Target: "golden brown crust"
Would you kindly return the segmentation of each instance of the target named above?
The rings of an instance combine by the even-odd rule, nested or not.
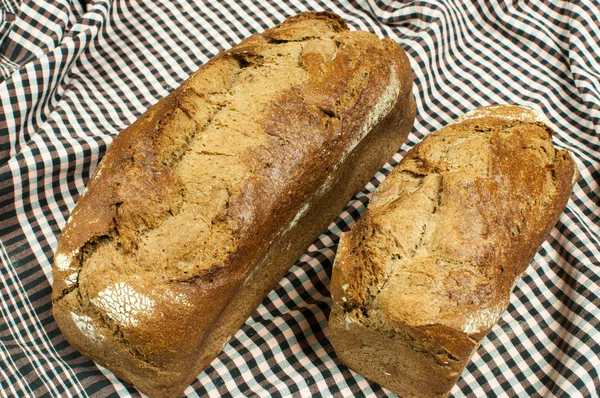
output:
[[[333,344],[342,360],[358,372],[388,387],[401,396],[435,396],[447,394],[480,341],[505,311],[515,281],[525,269],[558,219],[568,200],[577,175],[575,163],[567,151],[556,150],[551,143],[552,127],[530,109],[516,106],[494,106],[482,108],[431,134],[409,152],[374,195],[368,210],[354,228],[341,239],[334,267],[331,290],[335,305],[330,320]],[[379,343],[397,353],[396,362],[383,364],[359,348],[366,329],[379,334]],[[419,362],[419,372],[411,372],[405,361]]]
[[[354,192],[337,195],[330,188],[347,174],[351,175],[346,188],[359,189],[404,140],[414,117],[411,68],[405,54],[395,43],[364,32],[349,32],[343,20],[331,13],[304,13],[245,41],[211,60],[166,98],[160,101],[115,139],[73,212],[61,236],[54,263],[53,312],[64,335],[78,349],[150,395],[174,395],[180,393],[227,340],[226,333],[233,334],[253,308],[248,306],[227,317],[236,317],[235,323],[223,318],[233,300],[250,293],[245,282],[265,259],[287,259],[269,272],[279,277],[297,256],[302,245],[308,245],[320,232],[307,225],[290,253],[280,254],[277,245],[307,217],[312,205],[326,206],[327,220],[312,223],[323,228]],[[365,173],[339,173],[351,159],[365,163]],[[276,279],[258,283],[254,290],[269,290]],[[380,138],[366,140],[376,129]],[[357,146],[369,157],[355,155]]]

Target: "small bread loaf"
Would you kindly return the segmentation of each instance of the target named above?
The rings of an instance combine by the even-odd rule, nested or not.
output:
[[[340,360],[350,368],[403,397],[440,397],[447,396],[478,345],[506,309],[517,278],[526,268],[564,209],[578,175],[574,160],[567,151],[554,149],[551,139],[553,127],[531,109],[514,106],[491,106],[476,110],[437,132],[432,133],[411,150],[376,191],[367,210],[351,231],[342,235],[334,264],[331,287],[334,305],[329,320],[332,342]]]
[[[216,56],[168,96],[155,105],[115,139],[78,202],[60,238],[54,261],[53,314],[64,336],[77,349],[151,396],[178,396],[212,360],[291,265],[395,151],[402,145],[413,123],[415,108],[412,93],[412,73],[407,57],[396,43],[363,31],[350,32],[342,19],[330,13],[303,13]]]

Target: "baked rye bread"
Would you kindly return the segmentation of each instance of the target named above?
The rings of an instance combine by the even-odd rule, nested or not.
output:
[[[117,136],[100,164],[62,232],[53,265],[53,314],[64,336],[78,350],[150,396],[178,396],[212,360],[291,265],[395,151],[402,145],[413,123],[415,108],[412,93],[412,73],[407,57],[397,44],[366,32],[350,32],[343,20],[331,13],[302,13],[219,54]]]
[[[444,128],[429,135],[410,151],[375,192],[367,210],[351,231],[342,235],[333,269],[331,288],[334,303],[329,322],[332,343],[340,360],[350,368],[405,398],[447,396],[480,342],[506,309],[517,278],[525,270],[563,211],[578,175],[574,160],[567,151],[554,149],[551,139],[552,126],[531,109],[514,106],[491,106],[476,110]]]

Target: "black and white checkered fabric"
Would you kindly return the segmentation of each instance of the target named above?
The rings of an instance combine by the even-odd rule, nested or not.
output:
[[[599,397],[600,383],[600,4],[597,0],[396,1],[392,0],[311,1],[189,0],[0,0],[0,292],[0,396],[18,397],[91,396],[140,396],[137,391],[74,350],[63,338],[51,315],[51,262],[60,232],[89,178],[116,134],[220,51],[299,12],[326,9],[341,15],[353,29],[367,30],[400,43],[409,56],[414,71],[417,118],[409,140],[301,258],[197,381],[185,391],[188,396],[385,396],[393,394],[340,365],[330,343],[327,322],[331,302],[328,289],[332,263],[340,231],[348,229],[365,209],[371,193],[409,148],[427,134],[474,107],[496,103],[516,103],[539,109],[558,127],[553,143],[575,153],[581,176],[568,206],[512,294],[510,307],[483,342],[452,392],[453,396],[559,397]]]

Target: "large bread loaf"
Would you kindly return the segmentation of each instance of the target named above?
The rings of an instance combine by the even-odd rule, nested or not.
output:
[[[167,97],[157,103],[115,139],[78,202],[61,236],[54,260],[53,313],[65,337],[77,349],[151,396],[177,396],[207,366],[291,265],[383,163],[401,146],[413,123],[415,107],[411,91],[412,75],[407,57],[397,44],[365,32],[350,32],[341,18],[329,13],[304,13],[260,34],[251,37],[211,60]]]
[[[404,397],[435,397],[448,395],[475,349],[506,309],[516,280],[526,268],[564,209],[578,175],[574,160],[567,151],[555,149],[552,144],[552,126],[530,109],[516,106],[492,106],[479,109],[427,137],[407,154],[400,164],[380,186],[371,201],[368,209],[352,230],[341,237],[334,266],[331,287],[334,304],[329,322],[332,342],[341,361],[357,372]]]

